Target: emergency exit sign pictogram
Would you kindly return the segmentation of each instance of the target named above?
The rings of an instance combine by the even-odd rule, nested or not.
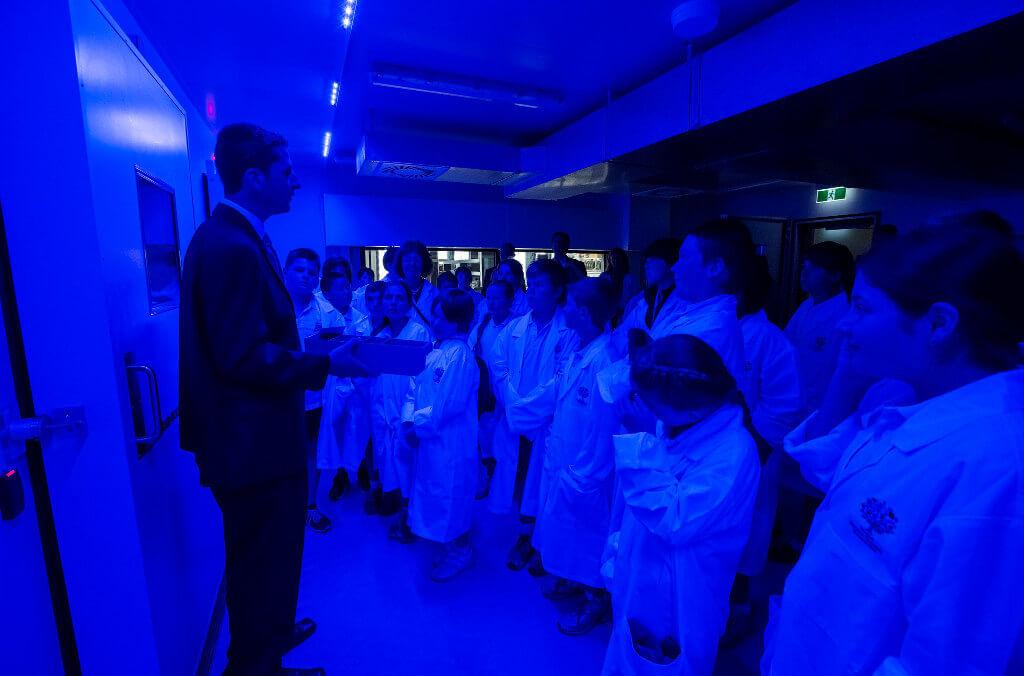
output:
[[[831,188],[821,189],[817,190],[816,197],[816,202],[821,203],[846,200],[847,187],[833,187]]]

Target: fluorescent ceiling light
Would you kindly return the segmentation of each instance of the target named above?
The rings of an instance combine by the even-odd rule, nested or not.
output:
[[[473,80],[454,75],[429,73],[419,73],[402,70],[377,69],[373,72],[372,85],[377,87],[487,102],[511,104],[519,108],[537,109],[561,104],[561,98],[554,93],[523,87],[501,82]]]

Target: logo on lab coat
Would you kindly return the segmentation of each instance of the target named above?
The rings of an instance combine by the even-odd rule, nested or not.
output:
[[[440,383],[445,371],[443,368],[439,367],[434,370],[433,379],[435,383]]]
[[[881,549],[874,539],[875,534],[882,535],[888,535],[893,533],[898,522],[898,518],[885,501],[872,497],[861,503],[860,510],[861,516],[866,523],[867,527],[859,526],[851,520],[850,524],[855,534],[870,548],[877,553],[881,553]]]
[[[577,391],[576,399],[579,404],[585,406],[589,404],[591,394],[588,388],[580,386]]]

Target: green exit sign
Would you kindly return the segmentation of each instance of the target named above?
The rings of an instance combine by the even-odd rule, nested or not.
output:
[[[821,189],[817,190],[816,197],[816,202],[821,203],[846,200],[847,187],[832,187],[834,188]]]

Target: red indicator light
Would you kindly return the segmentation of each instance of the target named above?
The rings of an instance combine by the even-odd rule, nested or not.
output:
[[[5,473],[5,477],[9,478],[15,475],[16,473],[16,469],[12,469]]]

